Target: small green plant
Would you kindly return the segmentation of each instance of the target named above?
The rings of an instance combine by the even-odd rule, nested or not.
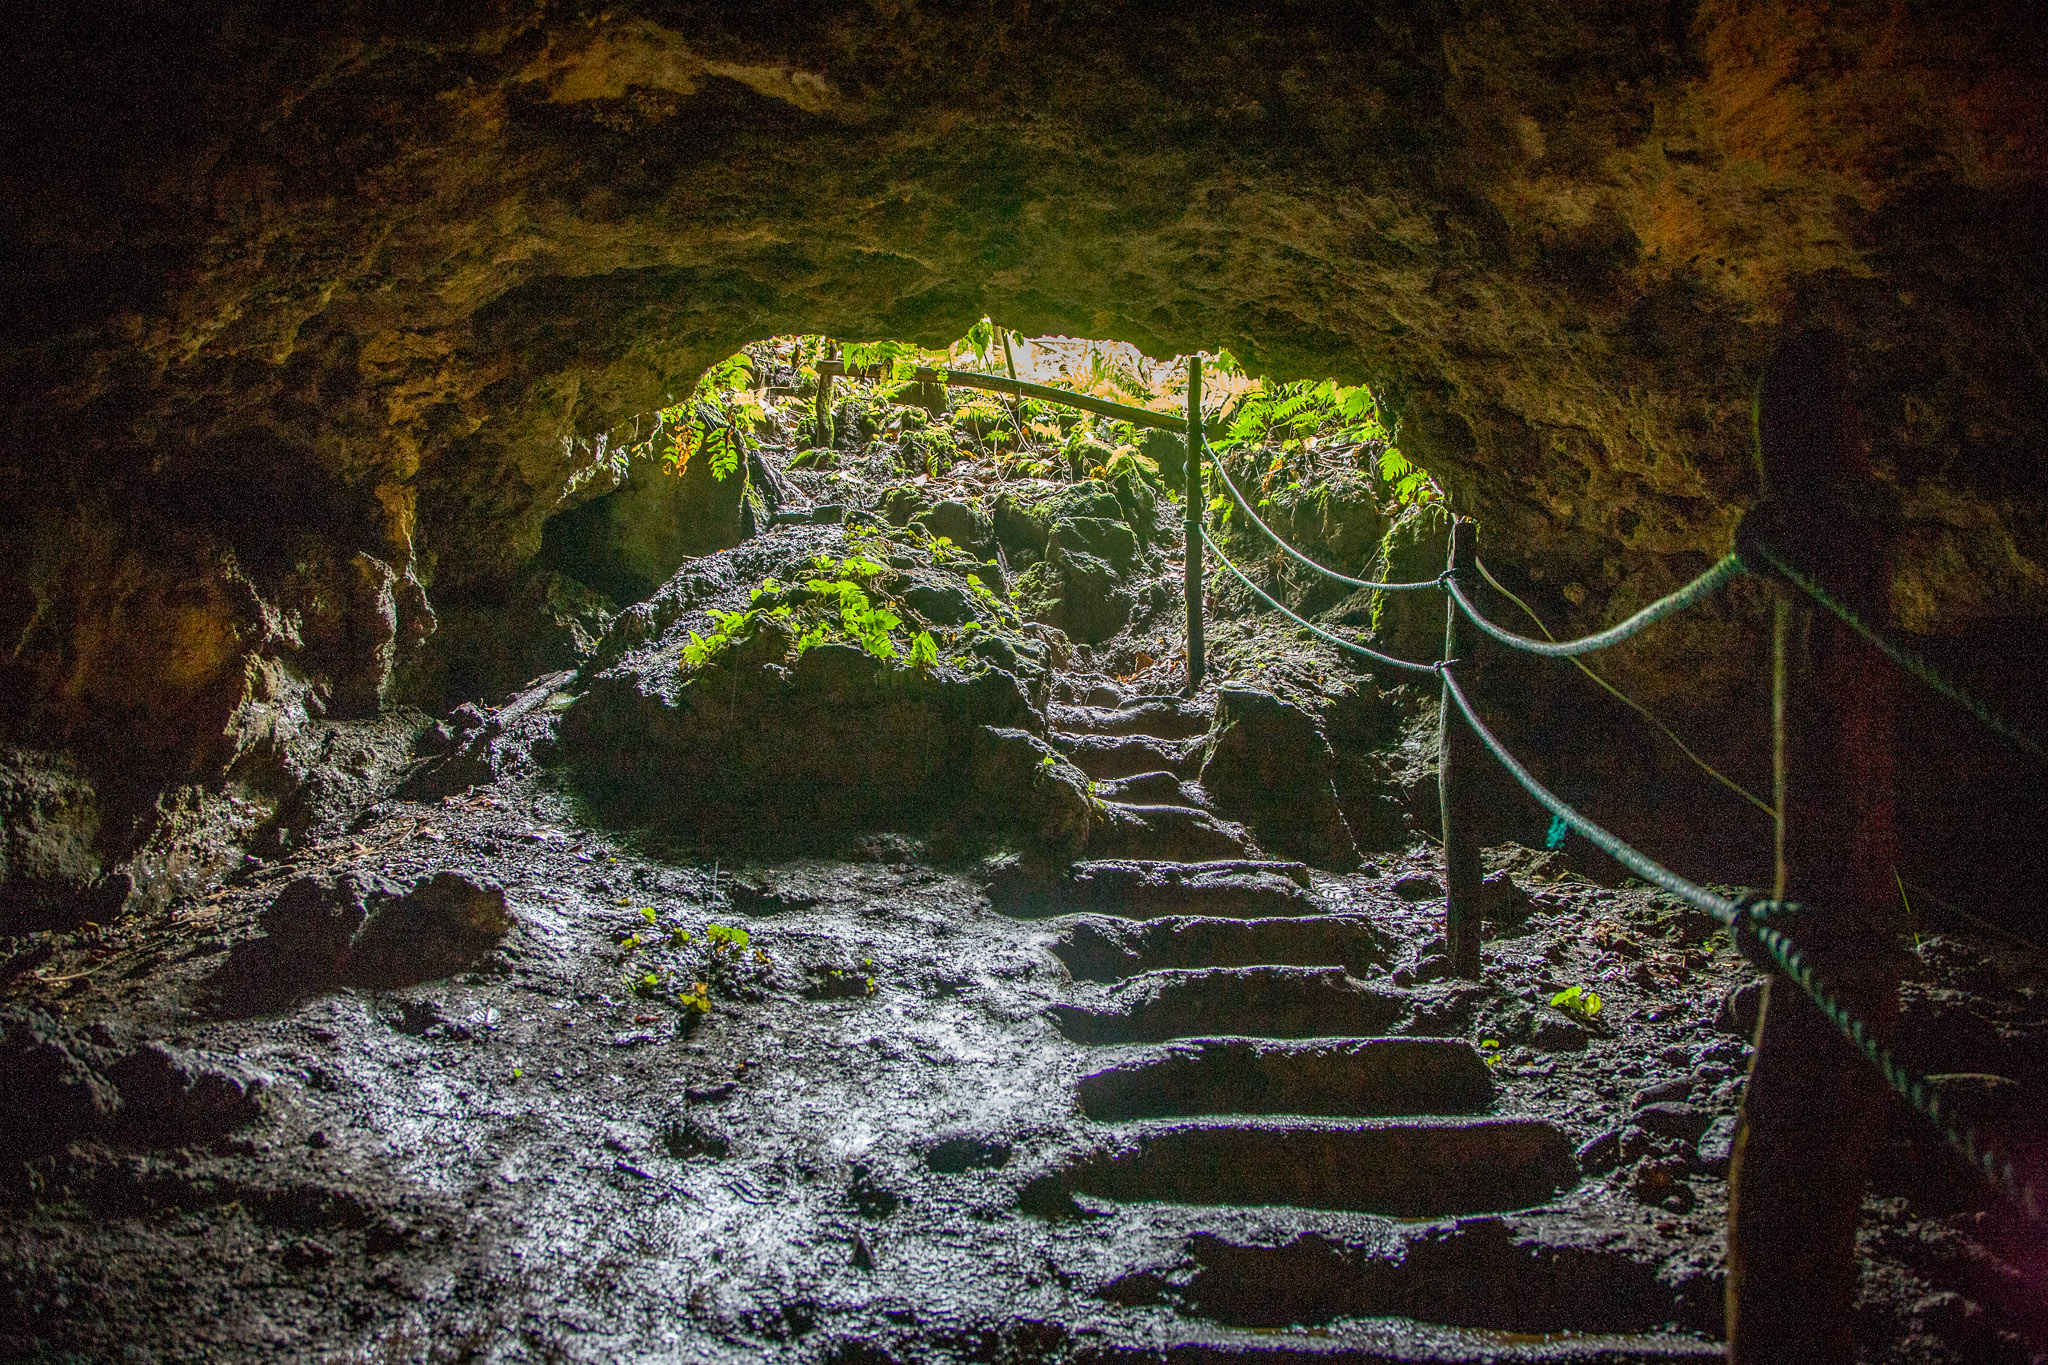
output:
[[[937,643],[929,631],[920,631],[911,644],[908,661],[912,667],[925,672],[939,663],[939,653]]]
[[[874,555],[884,553],[877,539],[848,535],[855,543],[855,552],[839,559],[821,553],[810,561],[815,575],[793,584],[768,576],[750,593],[750,607],[744,611],[707,610],[714,627],[708,635],[692,631],[678,661],[683,672],[699,670],[733,646],[751,637],[765,617],[786,624],[791,635],[790,652],[798,656],[819,644],[836,639],[849,640],[881,660],[897,659],[901,651],[894,635],[905,623],[885,597],[878,601],[879,586],[896,572]]]
[[[1552,1007],[1587,1021],[1593,1020],[1601,1011],[1604,1003],[1598,992],[1574,984],[1556,993],[1549,1002]]]
[[[710,636],[702,636],[692,630],[689,643],[683,647],[682,662],[686,669],[700,668],[750,631],[758,612],[753,609],[742,612],[728,612],[713,608],[708,610],[715,627]]]
[[[683,474],[696,457],[708,458],[713,478],[722,481],[736,472],[745,453],[754,445],[752,429],[765,415],[754,389],[753,361],[743,351],[709,368],[699,381],[690,398],[660,411],[657,427],[670,433],[670,442],[663,459],[672,473]]]
[[[671,923],[663,939],[655,940],[646,929],[628,933],[620,945],[628,953],[622,985],[631,994],[645,1000],[666,1002],[680,1009],[690,1021],[713,1010],[713,992],[745,994],[758,988],[761,972],[772,965],[767,952],[752,946],[750,933],[742,927],[710,923],[698,933]],[[649,907],[639,907],[639,913],[649,925],[660,925],[660,915]]]
[[[748,931],[742,928],[713,924],[706,925],[705,936],[714,953],[723,951],[736,954],[748,946],[750,939]]]
[[[1340,387],[1330,380],[1283,383],[1263,381],[1248,391],[1230,414],[1231,419],[1223,435],[1211,443],[1221,453],[1248,447],[1276,447],[1282,450],[1299,449],[1308,439],[1321,435],[1357,442],[1391,440],[1381,421],[1372,394],[1364,386]]]
[[[1247,391],[1221,418],[1222,432],[1210,440],[1217,453],[1271,452],[1271,459],[1259,475],[1260,493],[1298,487],[1313,449],[1378,447],[1368,465],[1377,475],[1390,508],[1439,501],[1443,494],[1428,474],[1400,453],[1369,389],[1325,380],[1284,383],[1262,381]],[[1229,375],[1243,373],[1227,350],[1218,355],[1217,366]],[[1256,504],[1266,506],[1272,499],[1261,496]]]
[[[886,607],[876,605],[859,582],[848,579],[818,579],[805,580],[804,588],[827,607],[828,613],[836,611],[838,627],[851,639],[876,658],[887,660],[895,658],[899,650],[890,633],[902,624],[902,618]]]
[[[858,371],[877,366],[886,366],[892,380],[901,382],[913,378],[916,369],[921,366],[944,366],[949,358],[945,352],[931,351],[908,342],[885,340],[874,342],[851,342],[844,346],[842,356],[849,369]]]
[[[1391,500],[1398,505],[1419,504],[1441,500],[1442,493],[1427,472],[1410,462],[1395,449],[1389,448],[1379,456],[1378,469],[1382,480],[1387,486]]]

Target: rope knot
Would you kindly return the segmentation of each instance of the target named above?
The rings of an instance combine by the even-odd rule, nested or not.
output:
[[[1457,570],[1453,567],[1448,567],[1433,581],[1439,589],[1448,590],[1457,580]]]

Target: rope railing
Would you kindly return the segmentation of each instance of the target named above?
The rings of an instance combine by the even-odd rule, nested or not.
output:
[[[1953,1112],[1928,1077],[1906,1066],[1853,1011],[1775,919],[1796,917],[1800,907],[1745,894],[1723,895],[1671,871],[1576,809],[1543,785],[1482,721],[1454,671],[1454,658],[1429,665],[1388,655],[1345,639],[1298,614],[1260,586],[1222,550],[1204,526],[1201,534],[1208,551],[1261,601],[1301,627],[1355,655],[1408,672],[1440,675],[1446,696],[1483,747],[1537,803],[1637,877],[1717,920],[1748,955],[1757,957],[1799,988],[1828,1022],[1914,1111],[1926,1119],[1945,1143],[2028,1217],[2048,1222],[2048,1195],[2014,1163],[1997,1142]],[[1747,568],[1743,557],[1732,552],[1701,575],[1610,629],[1563,644],[1527,639],[1492,625],[1476,610],[1449,571],[1439,580],[1463,615],[1495,639],[1544,657],[1570,657],[1612,644],[1711,595]],[[1809,576],[1799,575],[1775,552],[1759,544],[1754,554],[1882,649],[1886,642]],[[1886,654],[1929,685],[1931,666],[1916,668],[1886,648]],[[1938,689],[1960,701],[1970,695],[1941,678]],[[1979,720],[1997,716],[1988,707],[1962,702]],[[2023,743],[2026,737],[1995,723],[1992,728]],[[1314,568],[1322,568],[1298,553],[1293,556]],[[1288,549],[1261,521],[1260,528]]]
[[[1812,574],[1802,570],[1760,536],[1737,533],[1741,544],[1697,577],[1607,629],[1569,641],[1540,640],[1506,630],[1481,613],[1453,573],[1414,582],[1381,582],[1354,578],[1319,563],[1293,547],[1258,516],[1218,460],[1212,464],[1239,510],[1289,557],[1332,580],[1365,590],[1398,591],[1439,587],[1449,594],[1464,616],[1489,637],[1516,650],[1544,657],[1573,657],[1613,646],[1668,616],[1699,603],[1745,572],[1755,572],[1754,559],[1850,627],[1901,669],[1959,707],[1992,732],[2034,758],[2048,763],[2048,745],[1953,679],[1930,660],[1871,623]],[[1358,651],[1358,646],[1336,639],[1345,648]],[[1364,652],[1386,663],[1386,657]],[[1299,623],[1318,629],[1297,616]]]
[[[1446,690],[1469,727],[1491,754],[1533,799],[1634,874],[1717,920],[1740,942],[1747,937],[1788,980],[1792,980],[1851,1045],[1880,1071],[1888,1085],[1934,1126],[1946,1142],[2025,1213],[2037,1219],[2048,1217],[2048,1202],[2034,1183],[2023,1177],[1995,1143],[1951,1113],[1927,1077],[1908,1069],[1848,1008],[1784,931],[1767,922],[1773,914],[1797,914],[1797,907],[1743,896],[1726,897],[1670,871],[1587,817],[1543,786],[1483,723],[1449,667],[1442,670]]]
[[[1384,591],[1401,591],[1437,588],[1438,580],[1428,579],[1411,582],[1382,582],[1351,577],[1317,562],[1290,545],[1258,515],[1232,480],[1221,458],[1212,461],[1212,466],[1240,511],[1285,553],[1306,566],[1328,578],[1357,588]]]
[[[1756,558],[1790,585],[1798,589],[1881,652],[1906,673],[1956,705],[1998,736],[2037,760],[2048,761],[2048,746],[1959,684],[1929,660],[1874,625],[1811,574],[1799,568],[1759,536],[1745,536],[1738,531],[1739,553],[1746,559]]]
[[[1220,563],[1262,601],[1313,634],[1349,652],[1381,664],[1408,671],[1429,674],[1439,671],[1441,665],[1422,664],[1385,654],[1345,639],[1297,614],[1260,587],[1224,553],[1204,527],[1201,538]]]
[[[919,369],[917,379],[1031,396],[1152,426],[1184,430],[1187,441],[1187,596],[1190,691],[1201,683],[1201,545],[1262,602],[1317,637],[1368,661],[1407,672],[1441,676],[1447,712],[1454,708],[1482,746],[1537,803],[1629,871],[1725,925],[1746,954],[1759,957],[1798,987],[1826,1019],[1915,1111],[1928,1120],[1947,1144],[2029,1217],[2048,1221],[2048,1200],[1993,1140],[1952,1112],[1928,1077],[1906,1067],[1856,1015],[1775,920],[1796,917],[1800,907],[1747,894],[1722,895],[1669,870],[1586,816],[1542,785],[1482,721],[1455,673],[1448,627],[1446,657],[1432,664],[1402,659],[1346,639],[1290,609],[1236,565],[1210,535],[1201,513],[1200,361],[1191,362],[1188,410],[1184,420],[1036,385],[968,372]],[[1612,627],[1571,641],[1538,640],[1509,631],[1486,619],[1465,593],[1454,567],[1435,580],[1393,584],[1356,578],[1322,565],[1287,543],[1250,505],[1219,459],[1212,463],[1238,509],[1288,556],[1334,581],[1374,591],[1412,591],[1441,586],[1455,606],[1451,621],[1461,616],[1499,643],[1536,656],[1571,658],[1611,646],[1708,597],[1741,573],[1765,566],[1840,620],[1912,676],[1957,704],[1994,732],[2036,758],[2048,758],[2043,744],[1912,650],[1866,621],[1849,604],[1767,542],[1753,513],[1737,531],[1737,547],[1701,575]],[[1477,564],[1466,541],[1461,551],[1454,525],[1453,564]],[[821,396],[828,368],[820,364]]]
[[[1658,730],[1691,762],[1710,778],[1749,804],[1767,818],[1776,821],[1778,813],[1774,807],[1701,756],[1675,729],[1656,714],[1621,690],[1580,658],[1571,657],[1567,660],[1591,681]],[[1554,639],[1545,623],[1529,605],[1493,575],[1484,560],[1474,556],[1475,568],[1489,585],[1528,616],[1547,637]]]
[[[1595,634],[1563,642],[1538,640],[1512,633],[1484,617],[1459,585],[1456,574],[1445,574],[1442,584],[1468,620],[1493,639],[1520,651],[1546,657],[1568,657],[1594,652],[1621,642],[1660,620],[1702,600],[1745,571],[1741,559],[1731,552],[1698,577],[1619,623]]]

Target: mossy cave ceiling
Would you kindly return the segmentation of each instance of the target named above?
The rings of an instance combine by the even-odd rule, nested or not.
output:
[[[1953,8],[1901,4],[933,5],[353,5],[328,18],[269,6],[41,7],[6,99],[7,417],[0,616],[13,646],[1,684],[15,741],[126,754],[170,781],[218,775],[321,676],[390,670],[431,631],[432,607],[503,581],[536,552],[574,469],[562,442],[646,413],[744,341],[788,330],[944,342],[986,312],[1023,331],[1124,338],[1158,355],[1224,345],[1269,373],[1370,379],[1400,418],[1403,442],[1481,522],[1484,547],[1585,625],[1660,593],[1719,554],[1753,493],[1746,401],[1760,367],[1788,328],[1824,322],[1849,337],[1871,454],[1905,512],[1895,606],[1909,630],[1953,634],[2048,602],[2043,440],[2048,433],[2048,83],[2044,21],[2028,2]],[[1682,690],[1697,656],[1741,629],[1711,620],[1630,665],[1653,701]],[[361,613],[397,622],[368,644]]]

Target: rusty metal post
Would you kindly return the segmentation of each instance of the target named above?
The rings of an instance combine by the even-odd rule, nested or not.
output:
[[[1201,408],[1202,360],[1197,356],[1190,358],[1186,426],[1185,588],[1187,617],[1188,694],[1192,696],[1199,690],[1205,673],[1203,578],[1203,527],[1205,514],[1202,464],[1204,447]]]
[[[1440,703],[1439,780],[1441,835],[1445,857],[1445,947],[1455,975],[1476,981],[1481,976],[1481,887],[1484,875],[1478,840],[1473,779],[1485,757],[1479,741],[1459,715],[1446,684]],[[1446,592],[1445,659],[1465,658],[1459,675],[1467,696],[1475,699],[1476,666],[1469,656],[1477,649],[1477,636],[1468,634],[1461,657],[1460,607]],[[1454,517],[1450,529],[1448,567],[1466,586],[1476,583],[1476,551],[1473,522]]]
[[[1841,1365],[1854,1357],[1855,1235],[1870,1155],[1884,1100],[1881,1081],[1796,985],[1775,976],[1768,982],[1733,1152],[1728,1235],[1727,1328],[1733,1365]],[[1889,666],[1843,624],[1783,594],[1774,606],[1773,720],[1778,819],[1775,897],[1809,907],[1790,931],[1857,1013],[1881,1032],[1896,1009],[1896,934],[1904,926],[1894,886],[1893,772]],[[1765,496],[1776,503],[1769,532],[1782,550],[1869,611],[1883,603],[1889,570],[1879,530],[1856,510],[1859,486],[1868,482],[1849,394],[1846,351],[1832,332],[1807,332],[1781,346],[1759,386],[1756,407],[1758,453]]]

